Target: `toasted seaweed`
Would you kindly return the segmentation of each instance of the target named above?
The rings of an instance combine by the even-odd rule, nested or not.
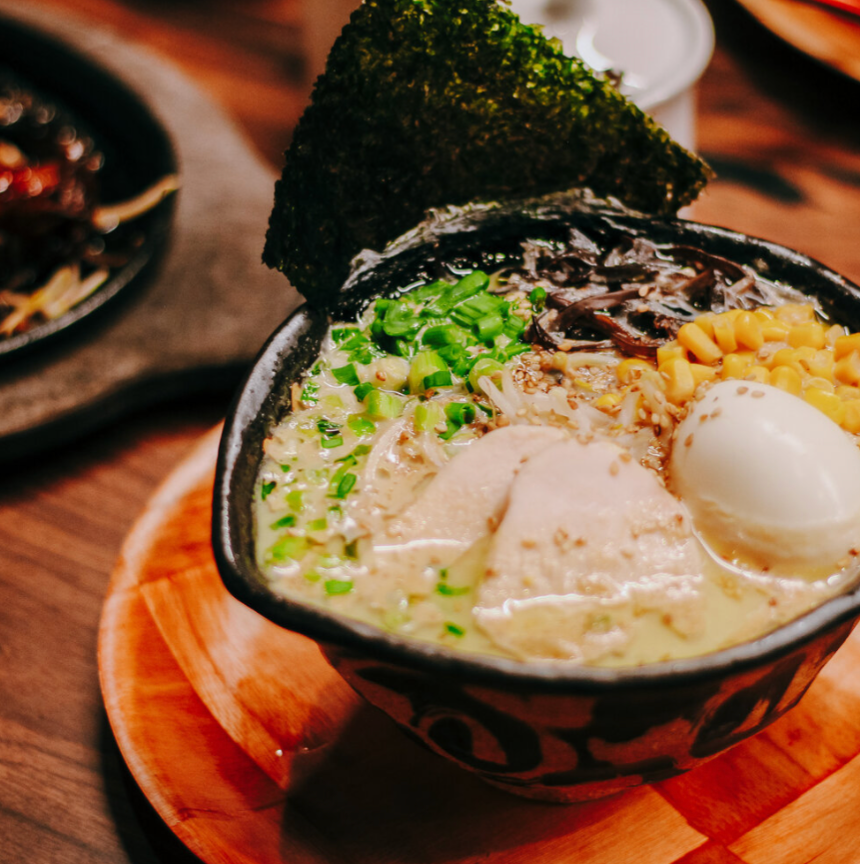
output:
[[[563,54],[557,45],[494,0],[367,0],[354,13],[331,51],[325,73],[316,82],[311,102],[295,131],[275,197],[263,258],[268,265],[282,270],[311,303],[325,304],[347,277],[350,259],[363,249],[379,250],[421,219],[428,208],[477,201],[505,200],[588,186],[600,197],[612,196],[638,211],[668,215],[692,201],[707,181],[711,170],[616,90],[608,80]]]

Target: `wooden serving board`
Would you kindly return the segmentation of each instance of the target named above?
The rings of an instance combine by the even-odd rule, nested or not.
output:
[[[860,634],[850,637],[797,707],[761,734],[691,773],[603,800],[567,806],[531,802],[500,792],[427,751],[402,734],[387,717],[361,702],[327,664],[314,643],[276,627],[232,598],[221,585],[210,548],[210,516],[214,463],[220,429],[214,429],[159,489],[126,541],[104,605],[99,642],[99,668],[107,712],[119,746],[138,784],[173,832],[207,864],[250,862],[383,864],[387,862],[527,864],[574,861],[581,864],[843,864],[860,860]]]

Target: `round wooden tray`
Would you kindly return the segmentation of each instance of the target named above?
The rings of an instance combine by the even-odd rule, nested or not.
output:
[[[277,627],[236,601],[222,587],[210,550],[210,514],[214,464],[220,429],[211,431],[157,492],[126,541],[106,599],[99,639],[99,668],[107,712],[119,746],[138,784],[172,831],[206,863],[251,862],[383,864],[387,862],[529,863],[575,861],[579,864],[801,864],[839,864],[860,859],[860,635],[851,636],[796,708],[761,734],[689,774],[603,800],[567,806],[529,802],[495,790],[425,750],[397,730],[388,718],[361,702],[327,664],[314,643]]]
[[[860,19],[800,0],[738,0],[742,5],[761,23],[784,41],[810,56],[852,78],[860,81]]]

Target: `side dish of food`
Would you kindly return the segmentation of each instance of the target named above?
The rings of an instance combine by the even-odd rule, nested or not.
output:
[[[452,269],[370,303],[357,319],[332,324],[318,359],[291,391],[291,410],[265,440],[255,502],[258,564],[274,590],[394,632],[477,653],[605,666],[632,666],[712,652],[763,635],[842,591],[857,579],[860,538],[860,340],[798,290],[694,247],[659,245],[632,234],[611,245],[574,228],[567,242],[527,241],[520,260],[495,271]]]
[[[79,118],[32,87],[13,72],[0,68],[0,351],[10,338],[60,318],[92,295],[137,253],[143,241],[143,233],[119,227],[149,211],[178,187],[178,177],[170,174],[128,200],[106,205],[100,179],[105,158],[97,141]]]

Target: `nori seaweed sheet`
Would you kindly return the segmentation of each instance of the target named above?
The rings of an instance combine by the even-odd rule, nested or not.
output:
[[[661,127],[580,61],[566,57],[555,43],[494,0],[366,0],[354,13],[330,53],[325,73],[317,80],[311,102],[297,127],[278,183],[263,258],[268,265],[282,270],[311,303],[326,304],[348,275],[350,259],[363,249],[377,250],[421,220],[428,208],[477,201],[505,200],[588,186],[600,197],[612,196],[638,211],[669,216],[696,198],[711,173],[706,164],[673,141]]]

